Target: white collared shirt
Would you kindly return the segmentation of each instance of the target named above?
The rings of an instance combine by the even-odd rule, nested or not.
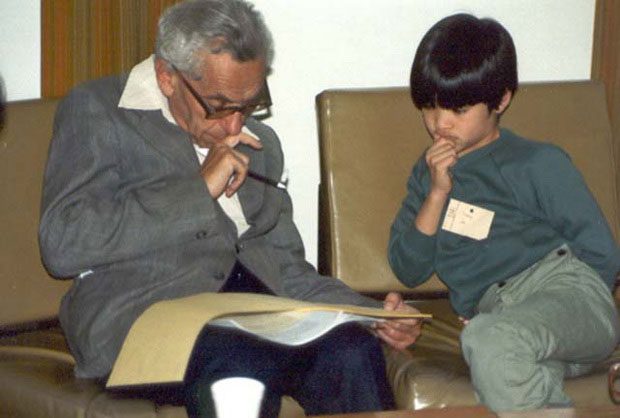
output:
[[[133,67],[129,75],[128,80],[120,99],[118,106],[120,108],[140,110],[160,110],[164,118],[173,124],[177,124],[169,109],[168,100],[161,91],[157,83],[155,69],[154,54],[145,60]],[[236,224],[238,237],[244,233],[249,227],[241,206],[240,202],[236,193],[229,198],[223,194],[218,198],[218,202],[226,214]],[[205,159],[209,150],[208,148],[201,148],[194,144],[195,152],[201,165]]]

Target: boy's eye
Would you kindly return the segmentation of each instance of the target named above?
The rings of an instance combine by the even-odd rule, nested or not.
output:
[[[470,106],[464,106],[454,109],[454,113],[459,114],[459,115],[462,114],[466,113],[470,108]]]

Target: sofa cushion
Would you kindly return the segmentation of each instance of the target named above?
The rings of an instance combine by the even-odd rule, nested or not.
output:
[[[98,387],[90,382],[78,381],[73,376],[73,359],[70,355],[58,351],[34,347],[12,346],[0,347],[0,403],[4,416],[25,417],[85,417],[90,401],[101,391]]]

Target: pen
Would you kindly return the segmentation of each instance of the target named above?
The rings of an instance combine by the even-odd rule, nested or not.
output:
[[[273,179],[263,176],[252,171],[248,171],[247,176],[264,183],[280,189],[286,189],[286,184],[285,182],[277,181]]]

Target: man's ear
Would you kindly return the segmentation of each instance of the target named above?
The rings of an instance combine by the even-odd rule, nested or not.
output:
[[[173,93],[175,89],[173,81],[172,73],[168,65],[164,60],[160,58],[155,58],[155,70],[157,82],[160,89],[164,96],[169,98]]]
[[[512,99],[512,91],[508,90],[506,90],[496,110],[495,110],[497,114],[501,115],[507,108],[510,104]]]

